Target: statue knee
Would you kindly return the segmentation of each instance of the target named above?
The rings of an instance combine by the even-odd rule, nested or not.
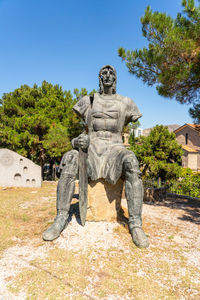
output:
[[[127,157],[124,161],[123,165],[124,169],[125,187],[125,192],[127,201],[136,201],[137,198],[140,204],[143,198],[143,186],[141,176],[141,172],[139,168],[139,164],[137,158],[134,156],[130,156],[132,157]]]
[[[76,177],[78,170],[78,156],[79,154],[77,150],[72,150],[67,152],[63,155],[58,171],[58,177],[59,179],[62,173],[62,177]]]
[[[134,154],[134,156],[132,156],[126,157],[123,163],[123,171],[125,179],[127,180],[132,179],[130,180],[134,179],[134,181],[141,179],[141,172],[139,168],[139,164],[137,159]]]

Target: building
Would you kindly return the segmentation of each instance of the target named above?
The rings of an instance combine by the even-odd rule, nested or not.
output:
[[[37,165],[30,160],[9,149],[1,148],[0,151],[0,186],[3,187],[41,187],[41,181],[42,183],[41,174],[41,167]]]
[[[129,138],[131,133],[134,132],[134,137],[136,138],[140,136],[142,136],[143,129],[142,128],[138,128],[136,129],[131,129],[130,133],[128,132],[124,132],[122,135],[123,144],[124,144],[126,148],[129,148],[130,146],[129,142]]]
[[[194,171],[200,171],[200,124],[183,124],[185,125],[181,126],[175,130],[174,131],[177,140],[182,146],[184,153],[182,157],[182,166],[190,168]]]
[[[143,135],[143,129],[141,128],[138,128],[134,129],[134,134],[135,138],[139,137]]]

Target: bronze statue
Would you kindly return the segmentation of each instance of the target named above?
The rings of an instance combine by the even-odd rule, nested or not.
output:
[[[68,220],[71,201],[74,193],[75,183],[75,179],[78,173],[82,172],[81,182],[80,195],[81,200],[79,206],[82,225],[84,225],[87,208],[87,177],[91,180],[96,180],[103,177],[108,183],[115,184],[119,178],[123,178],[125,182],[125,192],[128,206],[129,220],[129,228],[133,241],[136,246],[145,248],[149,246],[149,241],[142,228],[142,221],[141,217],[143,198],[143,188],[139,166],[137,159],[133,152],[126,149],[122,141],[122,132],[124,127],[130,122],[134,122],[142,116],[135,103],[129,98],[116,94],[116,83],[117,79],[114,67],[107,65],[102,67],[99,73],[99,81],[100,91],[92,96],[85,96],[76,103],[73,109],[84,121],[87,128],[88,134],[85,133],[72,140],[72,145],[74,149],[64,154],[60,166],[60,177],[57,190],[57,215],[54,222],[43,234],[43,239],[50,241],[56,239],[65,228]]]

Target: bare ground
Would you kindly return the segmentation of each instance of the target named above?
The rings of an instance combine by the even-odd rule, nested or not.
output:
[[[143,209],[143,226],[150,239],[150,248],[140,250],[134,246],[127,228],[117,223],[99,222],[87,222],[85,227],[79,226],[76,205],[72,207],[72,218],[68,226],[57,240],[53,242],[43,242],[40,235],[53,219],[55,214],[55,200],[56,184],[45,183],[41,189],[8,189],[0,191],[0,222],[1,228],[0,243],[0,300],[25,299],[131,299],[200,299],[200,238],[199,234],[200,210],[198,203],[185,200],[168,200],[164,203],[151,204],[145,203]]]

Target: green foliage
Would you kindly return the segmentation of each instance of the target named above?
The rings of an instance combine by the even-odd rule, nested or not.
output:
[[[135,142],[135,137],[134,132],[131,132],[129,137],[128,141],[131,147],[134,146]]]
[[[75,88],[73,92],[75,95],[77,100],[81,98],[82,97],[86,96],[88,93],[86,89],[84,88],[80,89],[82,90],[80,92],[79,89]]]
[[[189,111],[190,116],[195,120],[193,121],[197,124],[200,124],[200,103],[197,102],[193,104],[193,108],[190,108]]]
[[[181,161],[182,150],[180,145],[176,142],[175,134],[169,132],[167,126],[160,125],[156,125],[151,131],[148,137],[142,136],[138,138],[136,144],[130,148],[136,155],[139,161],[141,167],[142,173],[145,178],[152,178],[157,179],[159,178],[163,181],[169,179],[178,178],[180,174],[181,167],[179,165]]]
[[[80,98],[85,96],[88,95],[88,92],[85,88],[82,88],[80,92],[79,89],[75,88],[73,92],[75,95],[77,100],[80,99]],[[94,88],[89,94],[91,96],[95,93],[97,92]]]
[[[200,19],[200,6],[195,6],[194,0],[182,0],[183,12],[177,14],[175,20],[165,13],[153,12],[149,5],[146,9],[145,14],[141,19],[143,36],[148,40],[148,46],[142,49],[131,51],[127,51],[123,48],[118,48],[118,54],[126,63],[129,72],[144,80],[142,81],[150,86],[155,85],[159,94],[165,97],[174,97],[181,103],[190,103],[199,99],[200,79]]]
[[[182,168],[180,180],[178,181],[171,181],[170,184],[170,190],[175,193],[183,195],[186,195],[194,197],[199,197],[200,199],[200,174],[198,173],[193,173],[191,169],[187,168],[187,169]]]
[[[46,149],[46,154],[48,157],[55,158],[60,158],[63,154],[71,149],[71,141],[70,141],[68,132],[67,128],[60,124],[56,124],[56,125],[50,128],[48,132],[44,137],[43,144],[44,149]]]
[[[72,108],[78,99],[73,97],[70,91],[63,91],[61,86],[57,85],[53,85],[45,81],[44,80],[41,86],[34,85],[32,88],[27,85],[24,85],[10,93],[4,94],[0,101],[2,105],[0,107],[0,135],[1,147],[6,147],[42,165],[44,161],[51,158],[55,159],[59,159],[63,153],[71,148],[70,140],[79,134],[82,130],[80,120],[72,110]],[[81,93],[77,90],[75,91],[80,94],[83,93],[87,94],[86,90],[82,88]]]
[[[180,177],[183,178],[187,176],[191,176],[193,173],[191,169],[189,168],[181,168],[181,170]]]

